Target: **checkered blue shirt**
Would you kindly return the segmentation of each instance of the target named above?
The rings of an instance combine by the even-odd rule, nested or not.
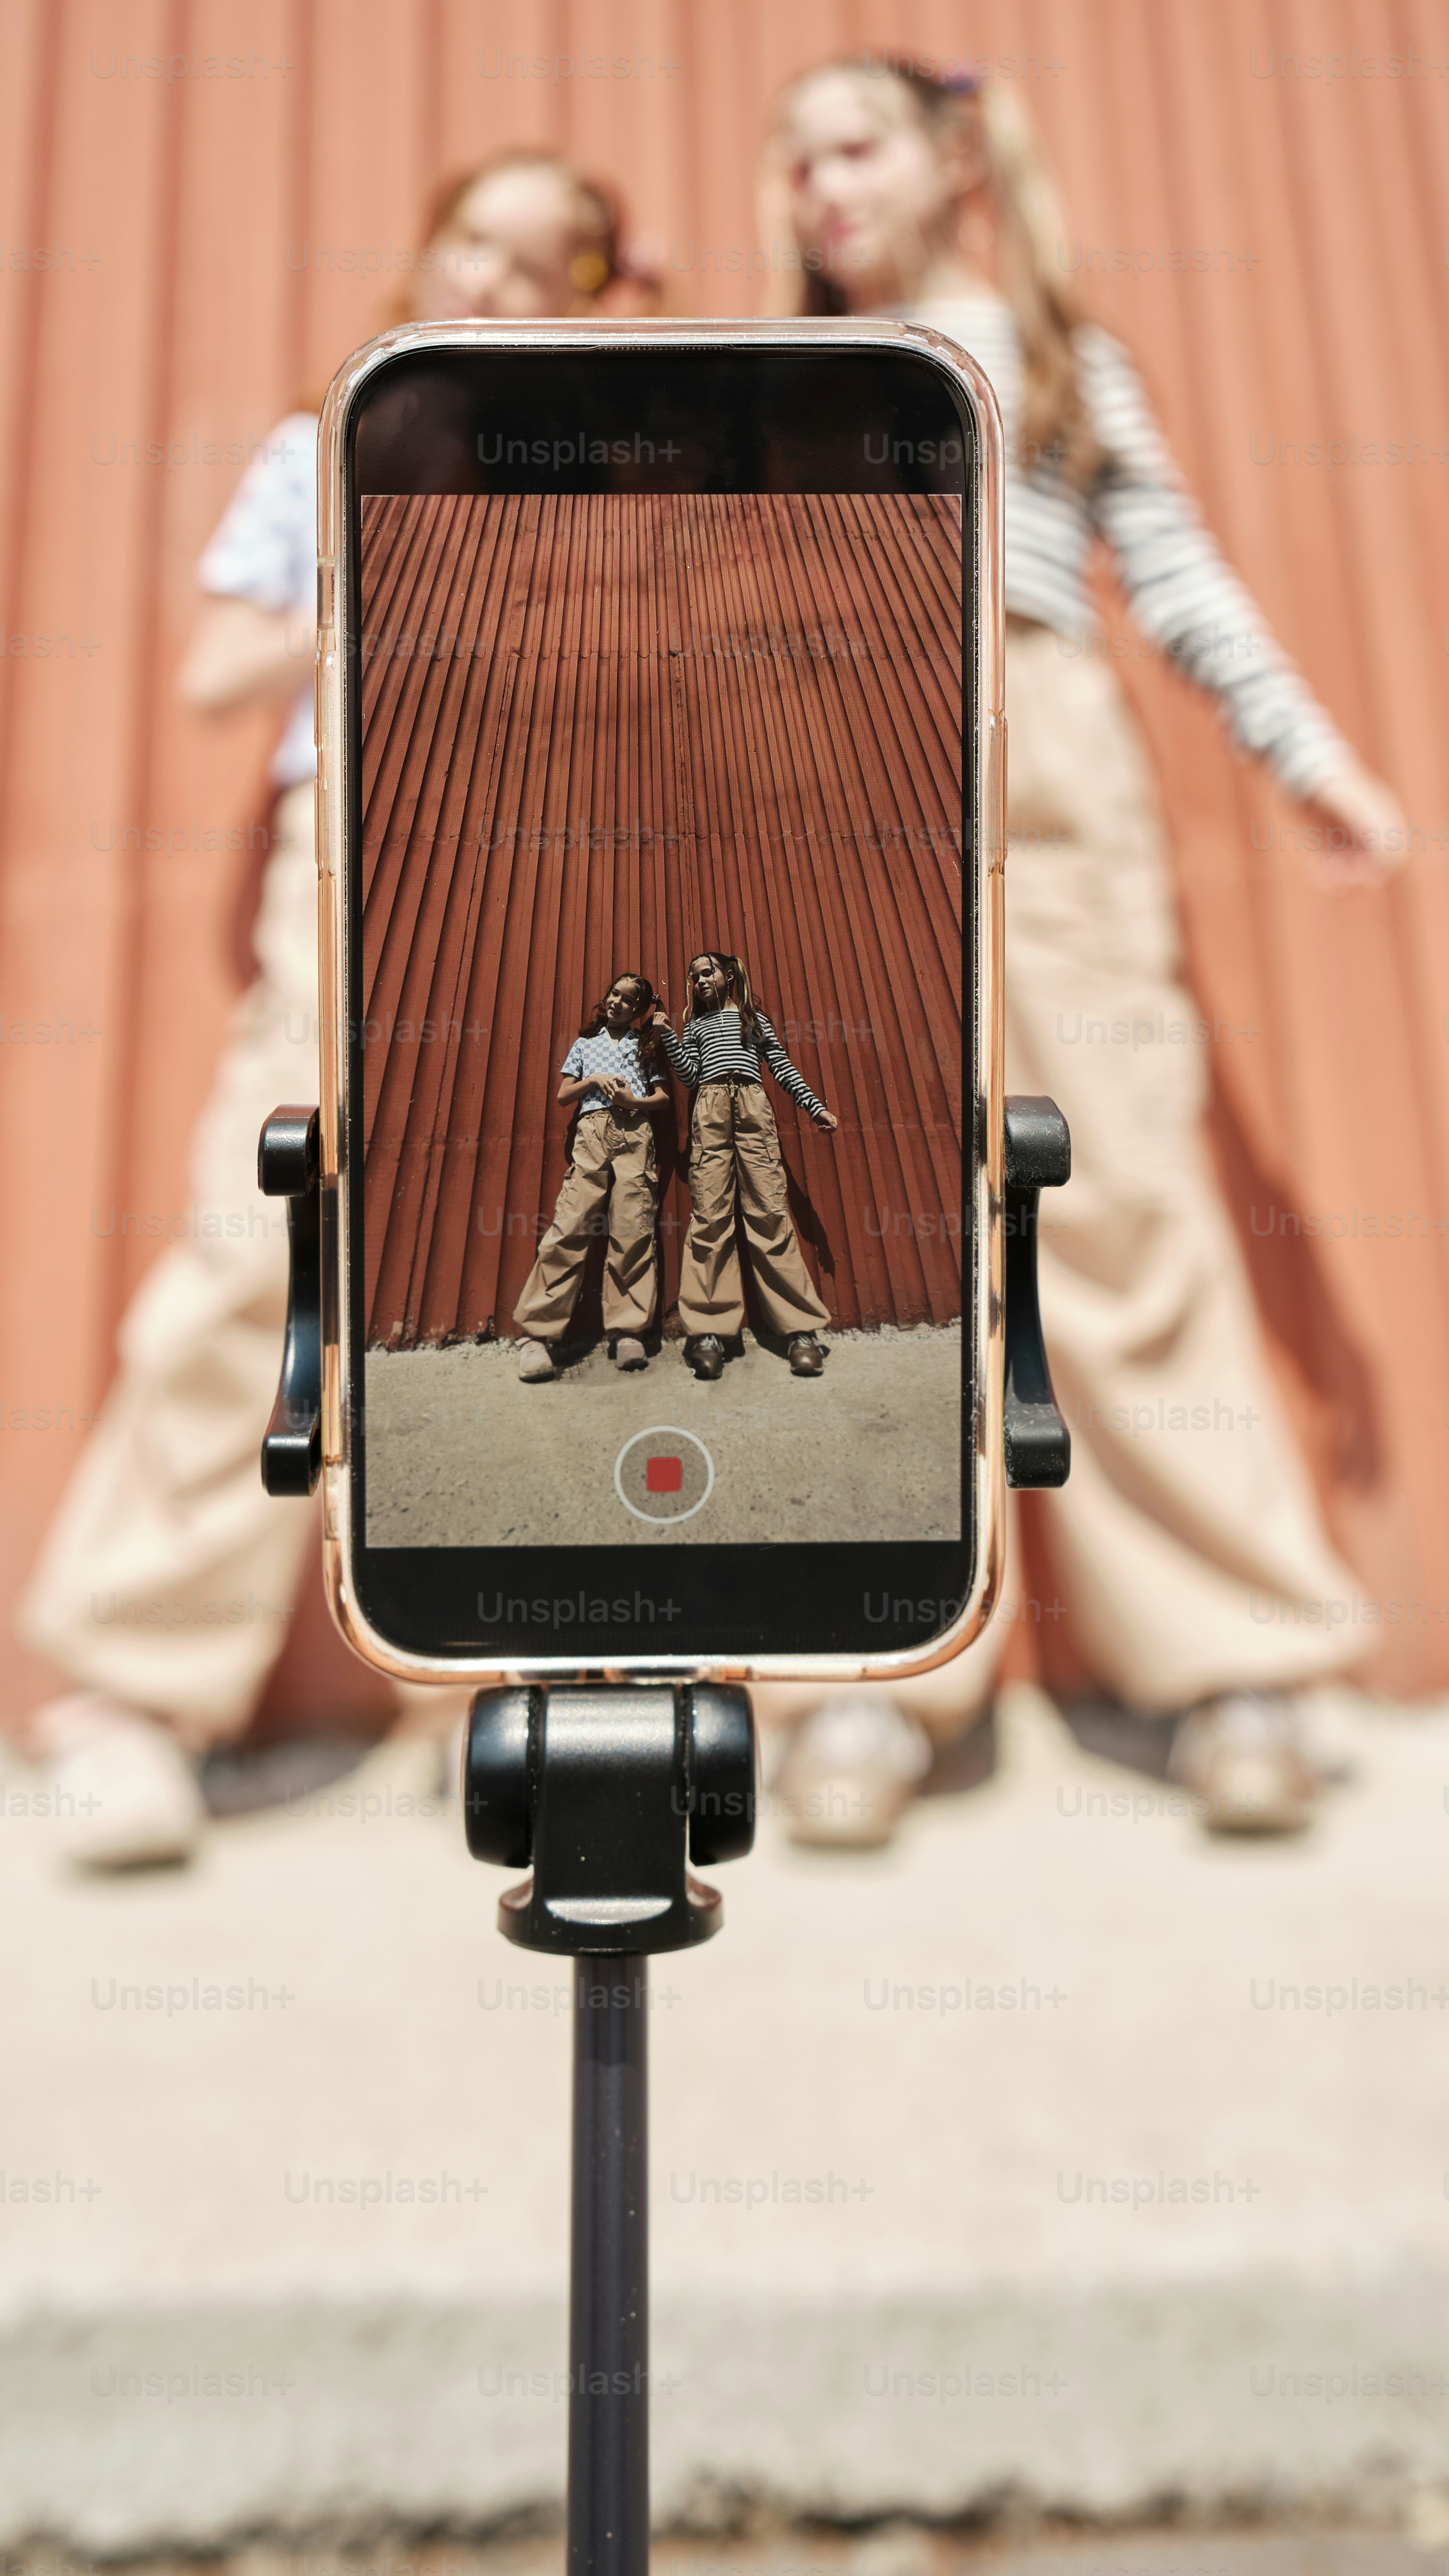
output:
[[[645,1099],[652,1085],[642,1063],[637,1033],[631,1030],[617,1040],[605,1028],[592,1037],[576,1037],[560,1069],[563,1078],[581,1079],[598,1073],[623,1078],[636,1098]],[[581,1115],[610,1106],[603,1091],[585,1090],[578,1105]]]

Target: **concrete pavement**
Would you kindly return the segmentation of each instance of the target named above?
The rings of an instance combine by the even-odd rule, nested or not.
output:
[[[999,1774],[972,1795],[924,1802],[889,1855],[843,1860],[792,1853],[768,1816],[756,1857],[723,1873],[726,1932],[704,1952],[653,1970],[655,2491],[660,2518],[713,2518],[743,2498],[790,2516],[951,2518],[1003,2508],[1132,2519],[1157,2510],[1366,2510],[1442,2540],[1449,2529],[1449,2138],[1442,2121],[1449,2034],[1449,1719],[1320,1704],[1359,1772],[1301,1844],[1207,1842],[1171,1790],[1084,1754],[1036,1694],[1007,1694]],[[506,1947],[492,1922],[503,1875],[475,1866],[429,1792],[429,1748],[386,1746],[362,1772],[285,1809],[220,1826],[193,1871],[94,1884],[60,1874],[32,1773],[4,1773],[0,1905],[8,1970],[0,2314],[0,2540],[47,2534],[80,2555],[226,2546],[249,2532],[476,2530],[556,2504],[562,2480],[569,1978]]]
[[[683,1341],[665,1341],[644,1371],[619,1372],[603,1347],[569,1347],[554,1380],[523,1385],[517,1377],[518,1343],[511,1340],[368,1354],[369,1541],[376,1546],[627,1544],[656,1552],[684,1544],[955,1538],[960,1534],[960,1325],[832,1334],[821,1378],[795,1378],[782,1352],[766,1351],[747,1330],[716,1383],[700,1383],[685,1361]],[[674,1454],[683,1470],[678,1492],[652,1495],[645,1488],[649,1455]]]

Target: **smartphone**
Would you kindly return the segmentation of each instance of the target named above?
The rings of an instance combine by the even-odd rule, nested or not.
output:
[[[786,324],[468,322],[394,330],[351,359],[328,394],[320,447],[318,707],[323,1006],[324,1480],[328,1588],[344,1635],[397,1676],[488,1680],[608,1673],[891,1678],[936,1666],[976,1635],[995,1599],[1002,1513],[1001,428],[990,386],[969,358],[933,331],[882,320]]]

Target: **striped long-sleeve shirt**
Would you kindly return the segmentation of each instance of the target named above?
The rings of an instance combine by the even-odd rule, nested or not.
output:
[[[682,1038],[662,1019],[654,1024],[672,1069],[688,1087],[730,1080],[759,1083],[761,1063],[767,1064],[778,1085],[818,1123],[829,1114],[788,1058],[767,1016],[756,1010],[753,1042],[743,1035],[738,1009],[732,1004],[686,1021]]]
[[[1097,325],[1079,326],[1074,343],[1083,401],[1106,464],[1091,488],[1077,491],[1047,459],[1024,471],[1015,463],[1022,399],[1022,356],[1016,320],[1005,300],[984,294],[918,305],[905,317],[938,329],[976,357],[997,392],[1006,434],[1004,593],[1007,610],[1041,622],[1089,652],[1098,633],[1085,579],[1091,540],[1100,535],[1108,544],[1139,624],[1188,675],[1217,699],[1232,733],[1245,748],[1266,757],[1288,789],[1302,796],[1353,758],[1329,716],[1276,643],[1247,591],[1225,562],[1186,490],[1127,352]]]

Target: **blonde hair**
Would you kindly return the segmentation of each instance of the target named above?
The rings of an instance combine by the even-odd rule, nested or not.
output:
[[[900,90],[938,151],[950,143],[976,147],[997,212],[1001,288],[1020,332],[1023,372],[1018,462],[1027,467],[1049,457],[1072,485],[1088,485],[1101,467],[1102,456],[1082,398],[1072,337],[1083,315],[1054,256],[1067,231],[1057,190],[1035,128],[1018,93],[992,80],[949,86],[908,61],[863,61],[846,57],[815,66],[788,83],[777,104],[776,131],[784,126],[793,98],[825,73],[846,74],[862,82],[890,82]],[[796,311],[807,314],[838,314],[845,309],[841,288],[818,270],[798,272]]]

